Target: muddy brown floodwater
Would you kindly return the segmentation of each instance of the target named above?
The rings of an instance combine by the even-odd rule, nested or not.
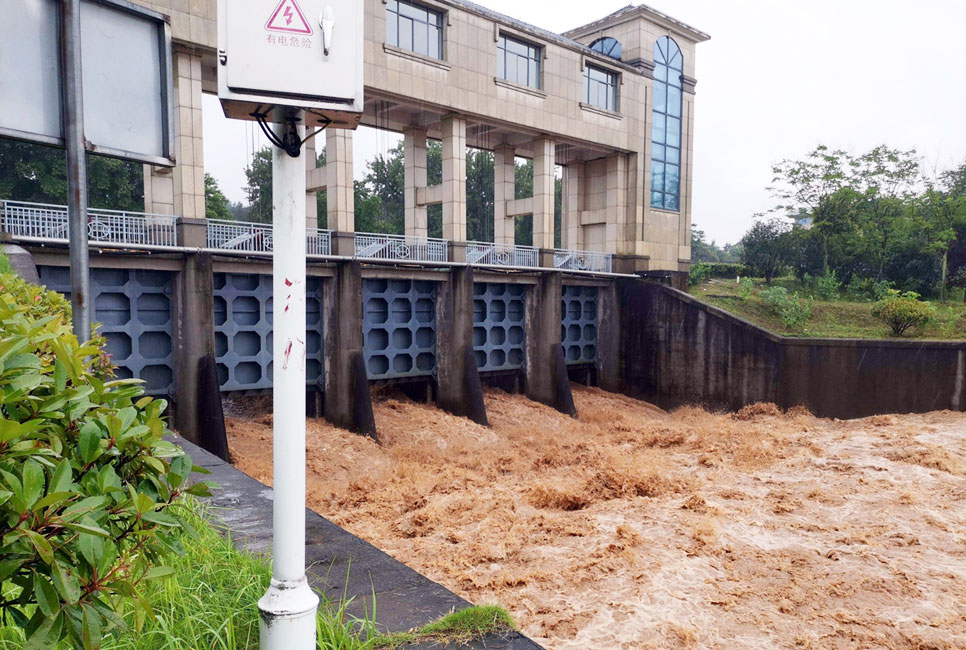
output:
[[[782,413],[770,405],[757,405],[731,416],[688,407],[668,414],[644,402],[577,386],[574,397],[581,416],[576,421],[522,397],[489,390],[485,396],[491,429],[391,395],[376,398],[375,411],[382,445],[320,422],[308,422],[309,505],[316,511],[473,602],[505,605],[524,632],[551,650],[685,648],[966,649],[966,415],[947,412],[846,421],[821,420],[803,412]],[[271,482],[271,415],[253,413],[229,419],[229,441],[236,466],[261,481]]]

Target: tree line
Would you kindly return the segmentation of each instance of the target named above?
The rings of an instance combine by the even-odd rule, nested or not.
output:
[[[945,300],[949,286],[966,286],[966,164],[947,170],[929,170],[915,150],[906,151],[880,146],[860,155],[820,146],[800,160],[784,160],[773,167],[774,177],[769,190],[778,203],[768,215],[758,215],[756,221],[737,246],[721,249],[704,241],[700,230],[693,234],[694,251],[705,257],[733,255],[767,281],[790,271],[801,280],[824,277],[852,287],[887,285],[925,295],[935,295]],[[705,261],[734,261],[719,259]]]

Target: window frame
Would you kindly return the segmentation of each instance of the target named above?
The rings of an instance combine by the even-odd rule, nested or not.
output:
[[[507,83],[513,84],[539,91],[543,91],[543,82],[545,49],[543,45],[521,38],[515,34],[500,30],[497,36],[497,73],[496,78]],[[527,60],[527,82],[522,82],[517,79],[508,79],[508,70],[507,59],[512,56],[516,62],[521,59]],[[533,51],[533,58],[529,56],[530,52],[525,56],[517,52],[512,52],[507,48],[508,41]],[[536,85],[529,83],[531,71],[530,62],[535,64]],[[503,73],[501,75],[501,62]]]
[[[386,45],[407,52],[436,61],[445,61],[445,30],[447,23],[447,12],[437,6],[406,0],[386,0]],[[400,6],[406,7],[417,12],[425,12],[426,20],[422,20],[418,17],[406,15],[400,10]],[[424,30],[426,35],[425,52],[417,48],[418,30]],[[409,43],[407,46],[402,37],[405,30],[400,30],[404,20],[409,22]],[[438,34],[436,39],[430,39],[430,29],[436,29]],[[435,46],[436,54],[432,52],[431,44]],[[430,21],[432,17],[436,17],[436,24]]]
[[[620,93],[619,89],[622,83],[621,73],[607,66],[584,61],[583,80],[583,91],[582,96],[584,104],[595,109],[615,113],[619,113],[620,107]],[[612,88],[612,94],[613,106],[607,105],[601,105],[592,100],[590,91],[591,81],[599,85],[605,85]],[[601,73],[613,80],[613,83],[604,82],[598,79],[591,79],[590,75],[592,70],[596,72]]]
[[[684,64],[684,53],[674,39],[669,36],[663,36],[654,41],[654,70],[651,121],[650,191],[648,201],[651,208],[681,213],[681,191],[683,159],[684,94],[683,90]],[[667,179],[670,172],[675,180],[673,191],[668,191]],[[668,49],[668,44],[673,44],[675,50]],[[658,184],[661,189],[655,189]]]

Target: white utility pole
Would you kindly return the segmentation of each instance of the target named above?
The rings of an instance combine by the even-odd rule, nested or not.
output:
[[[258,602],[261,615],[260,650],[316,650],[316,613],[320,598],[309,587],[305,573],[305,505],[306,483],[305,459],[306,343],[306,182],[303,150],[295,157],[273,145],[273,294],[274,298],[273,391],[273,572],[270,589]],[[274,128],[281,141],[290,130],[289,124],[281,123]],[[304,139],[303,112],[298,111],[298,137]]]

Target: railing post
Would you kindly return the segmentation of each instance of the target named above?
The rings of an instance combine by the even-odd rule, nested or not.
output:
[[[176,230],[177,244],[181,247],[202,249],[208,247],[208,223],[206,219],[202,218],[177,217]]]

